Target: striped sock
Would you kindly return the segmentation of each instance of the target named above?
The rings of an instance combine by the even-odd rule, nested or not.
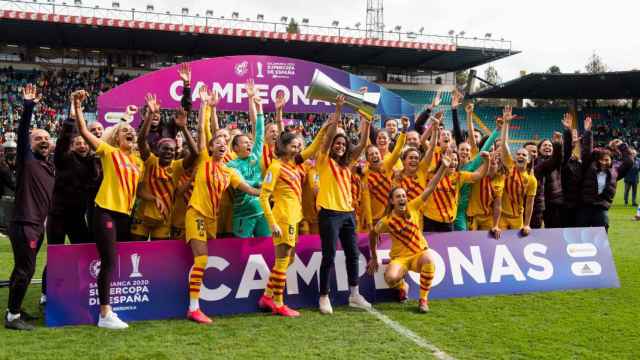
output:
[[[433,263],[423,264],[420,275],[420,299],[427,299],[431,286],[434,277],[435,267]]]
[[[197,310],[199,307],[197,303],[200,296],[200,289],[202,284],[203,274],[207,263],[208,257],[205,255],[194,257],[194,265],[189,278],[189,288],[190,306],[190,310],[193,311]]]
[[[271,272],[267,286],[265,289],[265,295],[272,297],[275,304],[279,306],[283,306],[283,298],[284,290],[286,282],[286,273],[289,262],[289,257],[284,258],[277,258]]]

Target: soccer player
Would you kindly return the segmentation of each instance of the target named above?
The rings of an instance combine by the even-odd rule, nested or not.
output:
[[[183,109],[179,110],[174,121],[176,127],[180,129],[185,138],[190,149],[186,158],[178,160],[175,159],[176,142],[171,138],[162,138],[156,143],[158,156],[151,152],[147,139],[152,117],[160,112],[160,105],[155,96],[148,93],[145,99],[148,111],[145,115],[138,139],[138,148],[142,159],[145,163],[145,171],[141,188],[139,193],[141,201],[135,213],[131,230],[134,240],[145,241],[149,239],[171,239],[171,220],[174,212],[175,194],[178,181],[184,172],[192,167],[198,154],[195,142],[187,126],[187,114]]]
[[[384,159],[383,158],[378,147],[371,145],[367,146],[366,153],[367,166],[364,170],[363,179],[364,196],[366,199],[367,205],[363,207],[366,221],[367,229],[369,232],[370,241],[372,241],[372,237],[378,235],[374,231],[373,226],[383,217],[388,201],[387,199],[393,185],[394,165],[398,162],[405,144],[406,136],[406,131],[408,127],[408,118],[402,118],[406,120],[401,133],[396,141],[394,149],[390,156]]]
[[[460,170],[472,172],[477,170],[481,166],[482,162],[481,158],[477,156],[478,147],[474,136],[475,132],[472,119],[473,113],[473,103],[469,103],[465,108],[467,122],[467,126],[469,131],[468,141],[460,142],[458,146],[458,152],[460,160]],[[454,221],[454,230],[459,231],[464,231],[468,229],[467,212],[469,203],[469,199],[472,189],[472,185],[466,184],[461,187],[456,217]],[[495,141],[500,135],[500,131],[502,124],[501,118],[496,121],[496,129],[484,143],[479,151],[490,151]],[[454,102],[457,101],[459,94],[454,97]]]
[[[276,95],[275,108],[275,122],[267,124],[265,128],[265,136],[262,156],[261,159],[261,168],[264,175],[275,157],[276,143],[279,135],[284,132],[283,113],[285,101],[284,92],[278,91]]]
[[[200,290],[208,256],[207,239],[216,237],[217,225],[220,203],[223,194],[229,186],[255,196],[259,195],[259,191],[244,182],[241,176],[234,170],[226,166],[223,162],[224,155],[228,152],[226,140],[221,136],[214,137],[210,143],[206,143],[204,112],[206,105],[213,105],[214,97],[210,90],[203,86],[199,93],[201,101],[198,144],[199,154],[196,161],[195,170],[194,188],[185,217],[186,239],[191,248],[194,258],[194,265],[189,276],[189,308],[187,314],[187,318],[198,323],[207,324],[213,321],[200,310],[199,303]]]
[[[98,323],[98,327],[110,329],[123,329],[129,327],[112,311],[109,300],[111,276],[116,260],[116,242],[130,240],[130,216],[136,196],[138,186],[144,167],[142,160],[133,152],[136,135],[135,131],[127,122],[121,122],[106,130],[103,136],[104,140],[98,138],[88,131],[82,110],[81,105],[88,95],[85,90],[75,91],[72,96],[76,114],[76,124],[81,135],[101,159],[103,172],[103,179],[95,199],[94,222],[94,235],[101,262],[100,271],[98,277],[98,287],[100,302],[100,313]]]
[[[237,157],[226,165],[236,170],[248,184],[259,189],[263,181],[260,166],[262,153],[264,133],[264,116],[262,108],[262,99],[256,95],[253,80],[249,80],[246,87],[248,98],[250,120],[252,124],[254,142],[245,134],[235,136],[232,141],[232,148]],[[233,215],[232,224],[234,236],[242,238],[255,237],[265,237],[271,235],[271,229],[265,217],[260,202],[257,198],[237,190],[232,190],[233,204]]]
[[[471,186],[468,206],[466,211],[466,215],[469,219],[469,230],[477,230],[490,231],[495,238],[499,239],[501,234],[501,230],[499,226],[502,207],[502,196],[504,188],[505,172],[501,162],[499,149],[491,153],[491,157],[487,174],[482,179]]]
[[[287,269],[293,262],[295,258],[295,248],[298,238],[299,224],[303,218],[302,197],[302,192],[306,169],[301,163],[314,156],[323,142],[327,129],[334,121],[334,119],[323,126],[310,146],[301,151],[303,142],[300,136],[292,132],[286,132],[281,134],[277,142],[276,153],[277,158],[273,160],[265,176],[259,199],[266,218],[271,229],[276,257],[265,291],[258,304],[260,308],[268,310],[275,314],[287,317],[298,317],[299,313],[284,305],[283,299]]]
[[[500,228],[504,230],[513,229],[521,230],[522,236],[527,236],[531,231],[530,223],[533,211],[533,207],[534,197],[536,193],[537,183],[536,177],[527,170],[530,163],[530,152],[525,148],[517,149],[515,161],[511,156],[508,143],[508,137],[510,122],[513,117],[511,107],[507,105],[503,112],[503,116],[504,124],[502,128],[501,141],[501,157],[507,170],[505,177],[504,192],[502,198],[502,212],[500,220]]]
[[[335,122],[329,126],[325,140],[317,158],[317,167],[321,184],[317,198],[317,206],[319,210],[319,217],[320,235],[322,246],[322,260],[320,270],[320,289],[319,308],[321,313],[329,314],[333,313],[329,297],[329,285],[336,252],[336,243],[339,238],[346,257],[346,265],[350,290],[349,306],[367,309],[372,305],[359,293],[358,284],[358,261],[359,251],[357,246],[356,229],[356,221],[352,202],[351,167],[360,156],[366,144],[370,123],[368,119],[362,118],[360,140],[357,146],[353,150],[347,137],[342,134],[336,134],[337,123],[341,118],[341,109],[345,101],[344,96],[339,96],[336,101]]]
[[[458,153],[449,149],[450,153],[450,165],[442,180],[438,182],[432,196],[428,197],[425,202],[424,212],[425,216],[424,223],[424,229],[428,232],[449,232],[454,230],[453,223],[457,214],[457,210],[460,192],[461,187],[465,184],[471,184],[476,182],[483,178],[486,174],[488,169],[489,153],[484,151],[479,154],[484,163],[476,171],[472,172],[458,170]]]
[[[392,189],[388,196],[388,204],[385,216],[375,225],[375,232],[379,234],[387,232],[391,235],[392,243],[390,255],[390,262],[384,274],[385,282],[392,288],[398,290],[398,300],[406,301],[409,288],[404,278],[408,271],[420,272],[420,290],[419,311],[424,313],[429,311],[428,296],[435,273],[434,260],[428,252],[428,245],[422,231],[422,208],[427,200],[450,167],[450,159],[445,154],[442,158],[440,167],[421,195],[412,201],[408,201],[407,194],[403,188],[399,187]],[[379,264],[377,254],[377,245],[379,236],[370,238],[370,260],[368,264],[368,272],[372,275],[378,270]]]
[[[49,135],[45,130],[35,129],[29,134],[33,109],[40,100],[35,86],[28,84],[22,89],[23,105],[23,112],[18,128],[16,167],[17,166],[15,205],[8,231],[13,252],[14,264],[10,279],[8,307],[5,317],[5,328],[16,330],[31,330],[35,328],[25,321],[36,319],[23,311],[21,307],[29,285],[35,271],[37,253],[43,240],[44,222],[51,204],[54,185],[54,166],[47,161],[50,149]]]

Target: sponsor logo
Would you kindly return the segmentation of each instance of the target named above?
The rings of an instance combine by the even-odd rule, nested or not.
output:
[[[98,276],[100,271],[101,261],[96,259],[91,262],[89,266],[89,272],[91,276],[95,279],[97,279]]]
[[[248,71],[248,61],[244,61],[240,63],[235,65],[234,68],[235,74],[238,76],[244,76]]]
[[[576,262],[571,265],[571,270],[574,275],[582,277],[585,276],[595,276],[600,275],[602,271],[602,267],[599,263],[594,261],[588,262]]]
[[[589,243],[576,243],[574,244],[568,244],[566,248],[567,254],[571,257],[575,258],[592,257],[596,256],[598,251],[596,245]]]

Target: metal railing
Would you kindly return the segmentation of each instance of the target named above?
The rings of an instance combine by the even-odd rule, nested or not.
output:
[[[75,0],[73,5],[68,4],[54,0],[35,0],[31,2],[18,0],[0,0],[0,10],[18,11],[67,16],[79,16],[121,20],[147,21],[160,23],[227,28],[261,31],[287,32],[288,18],[282,17],[282,22],[276,22],[260,20],[253,20],[249,18],[240,19],[239,14],[235,13],[229,18],[222,16],[215,16],[207,9],[205,17],[199,14],[191,15],[186,12],[182,14],[176,14],[169,12],[144,11],[133,8],[128,10],[119,8],[119,1],[114,1],[111,8],[106,8],[96,5],[92,7],[81,4],[81,0]],[[463,47],[471,47],[512,51],[512,45],[510,40],[470,37],[425,34],[417,32],[383,31],[381,40],[392,40],[440,44],[452,44]],[[321,26],[298,22],[299,34],[360,38],[367,38],[367,33],[365,29],[333,26]],[[112,6],[118,3],[118,7]]]

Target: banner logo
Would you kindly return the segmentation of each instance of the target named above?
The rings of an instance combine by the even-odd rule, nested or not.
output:
[[[132,265],[132,272],[129,277],[132,278],[139,278],[143,276],[139,271],[139,269],[141,257],[139,254],[135,253],[130,256]]]
[[[248,71],[248,61],[244,61],[240,63],[235,65],[234,70],[237,76],[244,76]]]
[[[100,271],[101,261],[99,260],[94,260],[90,263],[89,268],[89,272],[91,276],[95,279],[97,279],[98,276]]]

